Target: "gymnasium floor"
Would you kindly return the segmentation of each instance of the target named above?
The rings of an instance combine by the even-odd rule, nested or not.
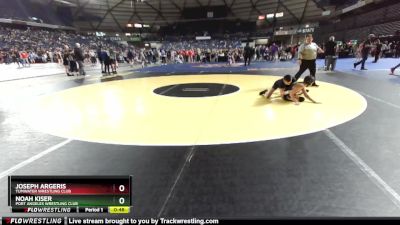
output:
[[[305,123],[304,127],[320,126],[317,132],[309,131],[275,137],[254,138],[251,142],[230,140],[207,142],[183,142],[178,138],[174,145],[157,137],[182,137],[171,135],[176,127],[185,125],[188,130],[203,124],[202,136],[220,127],[209,128],[215,123],[205,120],[182,122],[185,108],[174,117],[172,111],[166,112],[162,109],[146,108],[133,116],[153,114],[159,123],[168,123],[171,127],[162,133],[149,130],[145,123],[141,124],[143,130],[130,131],[146,137],[146,143],[113,141],[129,134],[122,132],[110,141],[104,141],[80,131],[78,137],[73,137],[72,122],[75,114],[66,107],[83,99],[89,104],[98,101],[88,85],[94,84],[103,87],[128,84],[141,77],[145,88],[149,79],[161,79],[160,86],[172,84],[182,75],[199,75],[192,78],[211,76],[213,80],[225,77],[223,84],[229,83],[226,79],[241,77],[273,79],[266,76],[279,76],[296,73],[298,66],[292,62],[254,63],[249,69],[239,65],[228,67],[224,64],[190,65],[171,65],[132,69],[125,66],[118,76],[101,78],[94,68],[88,73],[92,76],[83,78],[67,77],[52,65],[36,65],[38,72],[32,73],[33,69],[18,69],[18,79],[11,79],[16,70],[10,66],[1,65],[0,100],[0,216],[11,215],[7,203],[7,175],[133,175],[133,217],[236,218],[308,217],[342,216],[363,217],[377,216],[381,217],[400,216],[400,149],[398,142],[400,135],[400,77],[388,75],[388,68],[399,63],[399,59],[381,59],[377,64],[367,63],[368,71],[352,70],[353,59],[339,59],[336,72],[317,71],[317,78],[322,82],[319,88],[310,88],[310,95],[316,99],[320,96],[325,101],[318,105],[303,102],[300,106],[284,105],[291,109],[284,122],[265,128],[265,132],[285,130],[298,123]],[[354,95],[366,100],[366,109],[360,108],[334,126],[321,124],[322,120],[301,110],[308,108],[349,101]],[[262,83],[253,82],[250,88],[246,89],[247,82],[245,78],[236,82],[237,87],[252,91],[247,100],[251,103],[257,102],[257,108],[282,107],[276,99],[270,104],[259,97],[258,92],[267,87]],[[236,94],[220,96],[222,92],[213,97],[215,106],[221,106],[217,117],[230,123],[243,124],[251,116],[240,112],[224,111],[224,99]],[[40,114],[40,101],[47,96],[52,98],[52,107],[46,108]],[[259,134],[263,129],[257,127],[256,133],[250,126],[236,131],[245,134]],[[325,82],[351,89],[345,93],[325,88],[330,85]],[[62,121],[65,129],[56,136],[47,133],[57,133],[55,121]],[[39,126],[51,112],[58,113],[48,120],[53,126]],[[66,93],[76,87],[82,91],[66,96],[58,93]],[[94,110],[83,114],[97,116],[103,112]],[[212,137],[226,137],[229,129]],[[189,100],[182,106],[195,107]],[[92,119],[87,116],[81,123],[85,124]],[[335,108],[330,108],[327,113],[335,113]],[[177,91],[165,89],[164,94]],[[122,105],[129,104],[129,99],[125,99]],[[243,95],[238,104],[247,99]],[[208,109],[206,104],[197,109]],[[332,90],[328,95],[322,91]],[[54,72],[46,74],[51,68]],[[344,110],[352,111],[350,106]],[[133,105],[137,99],[132,99]]]

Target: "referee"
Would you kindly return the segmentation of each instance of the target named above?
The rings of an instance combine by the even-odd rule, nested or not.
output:
[[[324,53],[324,52],[317,44],[313,42],[313,38],[311,33],[306,35],[305,43],[304,43],[299,46],[298,55],[298,63],[300,64],[300,68],[298,72],[295,75],[295,80],[297,81],[302,74],[309,68],[310,74],[314,79],[314,83],[311,85],[313,86],[319,86],[315,83],[316,77],[315,79],[316,69],[316,63],[317,53]]]

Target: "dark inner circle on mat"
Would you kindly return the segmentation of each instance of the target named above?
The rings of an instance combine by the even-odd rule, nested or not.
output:
[[[160,87],[154,90],[154,93],[161,95],[173,97],[208,97],[224,95],[232,93],[238,91],[239,87],[233,85],[216,83],[187,83],[185,84],[181,84],[171,85]]]

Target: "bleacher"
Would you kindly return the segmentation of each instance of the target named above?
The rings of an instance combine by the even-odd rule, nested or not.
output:
[[[49,24],[58,25],[64,25],[59,17],[53,10],[49,10],[48,5],[41,4],[37,3],[33,3],[29,1],[19,0],[11,0],[7,1],[0,1],[0,18],[11,19],[34,22],[41,22]],[[38,20],[32,20],[35,16]]]
[[[400,30],[400,2],[389,6],[381,8],[353,17],[344,18],[339,22],[334,24],[323,26],[325,27],[316,29],[316,33],[315,36],[318,41],[321,42],[328,39],[331,35],[335,36],[337,40],[349,40],[351,39],[362,40],[366,38],[368,34],[373,33],[381,35],[393,35],[395,31]]]
[[[17,48],[20,50],[26,49],[27,50],[48,49],[62,48],[64,44],[68,44],[70,46],[74,46],[75,43],[80,43],[84,47],[88,48],[95,49],[99,46],[114,47],[119,47],[118,43],[110,40],[91,35],[92,36],[72,33],[68,33],[63,31],[51,30],[46,30],[35,28],[29,28],[25,30],[20,29],[6,28],[0,27],[0,49],[4,49],[9,50],[13,48]]]

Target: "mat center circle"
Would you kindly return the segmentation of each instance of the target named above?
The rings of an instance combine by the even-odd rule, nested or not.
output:
[[[159,95],[167,96],[172,97],[209,97],[225,95],[237,92],[240,88],[237,86],[229,84],[215,83],[185,83],[183,84],[178,84],[163,86],[155,89],[153,92]]]

